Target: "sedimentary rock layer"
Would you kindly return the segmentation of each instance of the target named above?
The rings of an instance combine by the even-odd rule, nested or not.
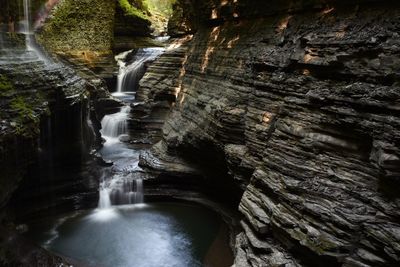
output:
[[[152,166],[145,160],[156,156],[157,168],[162,170],[162,162],[177,156],[187,158],[188,152],[195,153],[198,161],[213,162],[228,174],[244,192],[238,209],[243,213],[242,232],[236,239],[236,266],[350,266],[394,266],[400,262],[400,197],[399,192],[400,158],[399,68],[400,64],[399,7],[395,2],[357,1],[352,2],[332,1],[327,5],[312,1],[290,5],[290,1],[255,1],[258,6],[247,1],[201,1],[206,7],[198,17],[204,20],[192,41],[183,65],[181,82],[177,95],[176,105],[163,128],[163,143],[157,145],[152,155],[144,155],[142,164]]]

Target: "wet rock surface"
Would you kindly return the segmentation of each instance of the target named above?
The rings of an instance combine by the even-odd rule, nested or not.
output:
[[[70,266],[72,262],[50,253],[44,249],[38,247],[30,241],[27,240],[11,230],[7,229],[2,226],[0,228],[0,251],[1,255],[0,262],[1,265],[7,267],[19,266],[23,267],[38,266],[48,267],[57,266],[63,267]],[[7,250],[3,248],[9,248],[12,247],[12,250]]]
[[[399,204],[399,130],[399,34],[399,6],[392,2],[359,1],[346,3],[334,0],[327,5],[310,1],[309,5],[301,3],[290,6],[290,1],[275,3],[266,11],[269,1],[259,5],[258,9],[244,1],[223,4],[204,1],[201,17],[205,20],[188,47],[188,53],[183,64],[181,85],[177,91],[175,106],[164,126],[162,141],[148,154],[143,155],[141,165],[168,173],[169,163],[176,157],[192,162],[200,172],[213,166],[213,170],[225,174],[208,181],[216,184],[226,180],[226,176],[244,191],[238,208],[244,217],[242,221],[242,233],[236,237],[236,266],[396,266],[399,262]],[[207,165],[195,164],[200,161],[211,163]],[[165,90],[155,90],[154,95]],[[195,159],[189,153],[196,154]]]
[[[96,124],[96,112],[92,110],[98,97],[106,94],[105,90],[97,89],[96,85],[86,81],[80,77],[70,68],[60,63],[46,63],[38,57],[36,52],[25,48],[25,36],[0,33],[5,45],[0,53],[0,68],[2,96],[1,102],[0,169],[1,196],[0,201],[0,218],[2,225],[9,221],[24,220],[54,210],[71,210],[91,206],[97,199],[98,182],[91,173],[91,162],[88,157],[91,147],[97,142],[98,128]],[[0,229],[0,266],[63,266],[64,260],[36,247],[14,233],[12,226]]]

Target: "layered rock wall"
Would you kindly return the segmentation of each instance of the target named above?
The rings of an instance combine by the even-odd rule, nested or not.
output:
[[[43,249],[39,248],[16,233],[14,223],[19,219],[25,219],[30,216],[41,216],[43,211],[49,212],[53,209],[59,211],[66,207],[70,210],[82,207],[85,202],[95,203],[97,198],[98,182],[87,173],[80,176],[76,175],[87,156],[95,140],[96,128],[89,120],[92,116],[89,103],[106,94],[81,78],[71,69],[59,63],[46,64],[34,51],[25,48],[25,36],[0,33],[3,47],[0,51],[0,130],[0,266],[58,266],[67,265],[62,258],[52,255]]]
[[[74,181],[72,185],[65,180],[55,179],[60,177],[53,173],[53,169],[57,169],[56,165],[62,162],[72,168],[76,165],[80,166],[95,142],[97,129],[89,120],[96,117],[90,108],[96,100],[107,95],[104,90],[99,89],[81,78],[71,69],[59,63],[47,64],[38,58],[35,52],[26,50],[25,43],[25,36],[16,36],[1,34],[3,38],[5,47],[0,53],[1,104],[0,164],[1,168],[0,175],[1,190],[0,197],[0,206],[2,212],[10,197],[21,184],[26,184],[25,191],[17,194],[20,201],[23,212],[33,212],[28,208],[32,196],[42,196],[50,191],[54,191],[52,195],[58,198],[54,190],[59,190],[61,186],[54,186],[58,183],[66,188],[80,182]],[[30,165],[34,169],[30,169],[29,176],[24,182],[21,181]],[[91,187],[86,185],[84,192],[91,188],[97,191],[97,183]],[[56,204],[47,198],[45,202],[51,205]],[[68,191],[69,197],[75,193]]]
[[[163,141],[153,149],[153,154],[142,156],[142,165],[162,169],[162,162],[178,156],[193,162],[209,162],[198,169],[209,168],[208,172],[223,172],[244,191],[238,208],[243,215],[242,233],[238,235],[236,245],[236,266],[396,266],[400,259],[400,197],[399,192],[400,156],[399,69],[400,36],[399,5],[390,1],[332,1],[323,3],[315,1],[197,1],[199,28],[192,41],[183,65],[181,82],[177,95],[176,105],[163,128]],[[225,175],[208,178],[210,183],[220,183]],[[163,168],[168,171],[167,162]]]

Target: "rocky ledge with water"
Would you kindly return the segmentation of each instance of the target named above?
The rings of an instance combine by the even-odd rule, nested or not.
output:
[[[90,175],[65,177],[55,180],[53,171],[61,164],[65,164],[64,171],[72,173],[67,167],[82,165],[95,142],[98,129],[91,121],[91,117],[96,121],[95,112],[91,109],[98,98],[107,97],[107,92],[81,78],[70,68],[60,63],[56,63],[49,57],[44,60],[33,47],[29,47],[26,35],[1,33],[0,65],[1,113],[1,132],[0,136],[1,154],[0,180],[1,184],[1,218],[3,223],[11,222],[13,217],[27,218],[40,215],[43,210],[58,209],[68,206],[72,208],[88,203],[88,199],[97,199],[98,180],[92,180]],[[8,231],[13,228],[11,223],[11,228],[1,228],[1,264],[7,266],[29,265],[52,266],[62,264],[61,258],[52,256],[47,252],[34,246],[30,243]]]

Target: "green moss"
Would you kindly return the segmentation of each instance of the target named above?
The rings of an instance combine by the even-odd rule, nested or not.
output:
[[[173,6],[176,2],[178,0],[143,0],[146,1],[149,11],[153,13],[155,12],[159,12],[160,13],[166,17],[168,17],[172,16],[173,10]]]
[[[46,22],[39,36],[39,41],[49,50],[55,52],[67,53],[77,51],[90,51],[111,52],[113,40],[113,34],[115,7],[115,1],[105,0],[64,0],[59,3],[56,9],[52,12],[52,16]]]
[[[4,75],[0,75],[0,96],[4,97],[8,97],[12,95],[15,91],[14,87],[8,78]]]
[[[141,10],[130,4],[131,3],[127,0],[118,0],[119,5],[124,12],[124,15],[127,16],[138,17],[144,20],[149,20],[149,18],[147,14],[146,13],[148,10],[148,6],[147,6],[145,1],[142,1],[141,4],[142,10]]]
[[[22,136],[27,137],[31,137],[37,135],[39,131],[39,126],[40,120],[39,116],[35,111],[31,103],[28,102],[28,100],[21,96],[17,96],[10,102],[10,106],[11,110],[17,113],[17,117],[14,119],[14,123],[12,125],[15,129],[15,133]],[[37,99],[35,101],[39,103],[40,99]]]

